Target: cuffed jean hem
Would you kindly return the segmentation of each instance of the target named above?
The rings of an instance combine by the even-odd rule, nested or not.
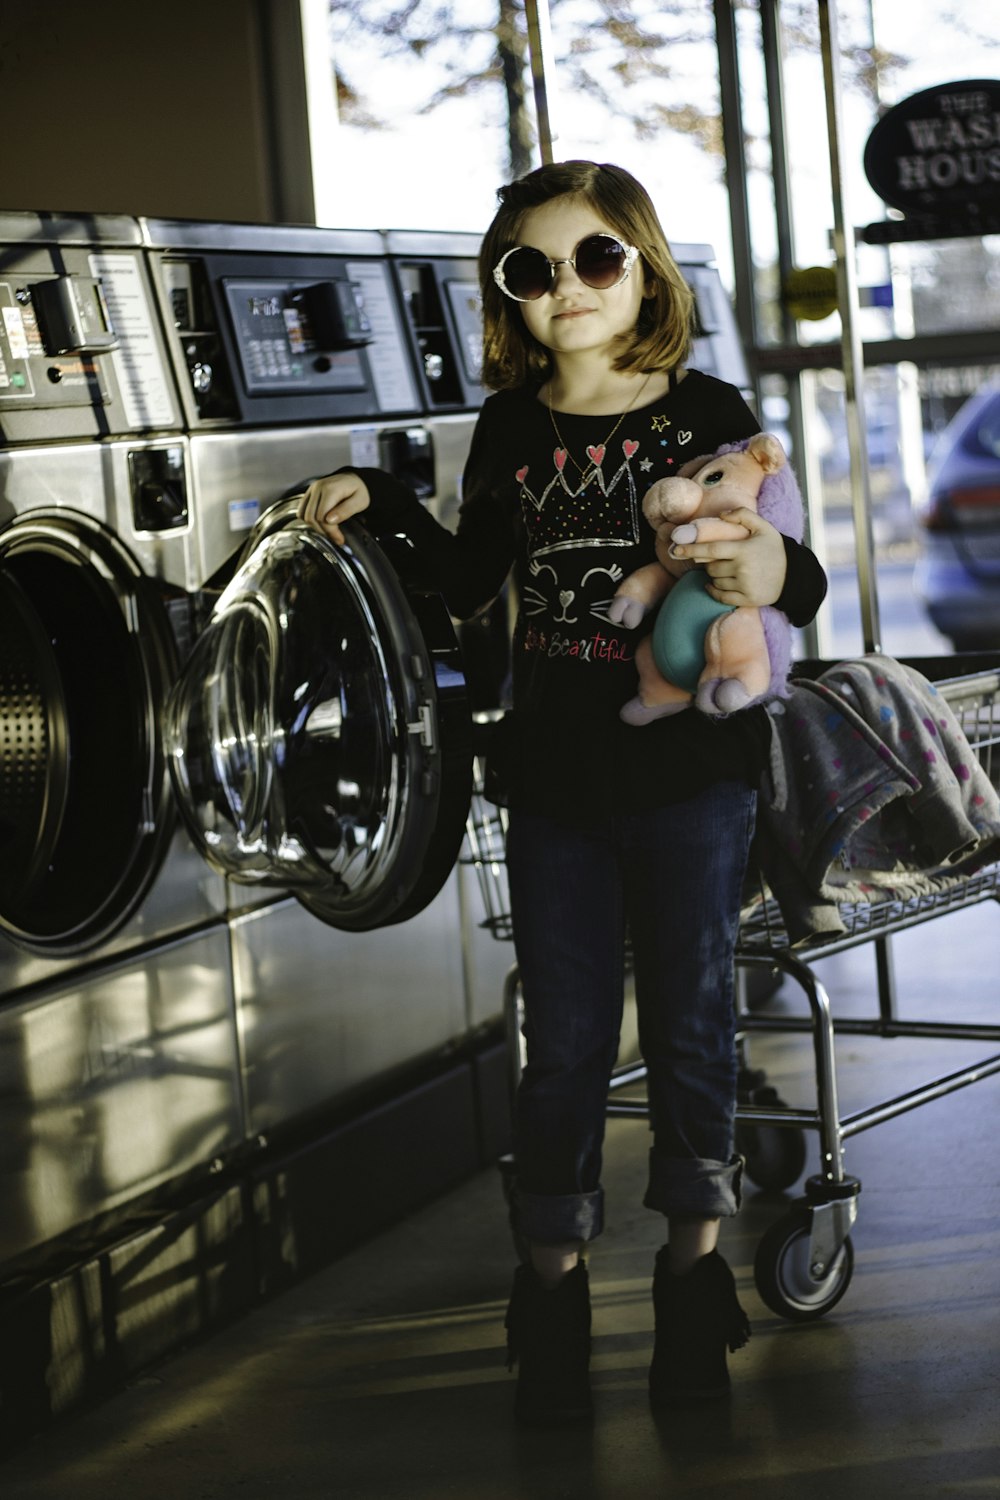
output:
[[[528,1241],[542,1245],[557,1245],[576,1241],[587,1242],[597,1237],[603,1229],[604,1211],[604,1195],[602,1189],[587,1193],[549,1196],[522,1192],[515,1183],[512,1202],[514,1226]]]
[[[727,1163],[695,1158],[672,1158],[658,1155],[654,1148],[649,1154],[649,1180],[643,1205],[668,1216],[678,1218],[711,1219],[734,1216],[740,1209],[743,1165],[743,1157],[735,1156]]]

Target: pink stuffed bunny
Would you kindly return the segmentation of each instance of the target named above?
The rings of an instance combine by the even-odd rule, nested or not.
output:
[[[620,710],[624,721],[639,725],[694,705],[704,713],[718,718],[772,696],[786,696],[791,656],[791,627],[785,614],[773,607],[720,605],[705,591],[709,578],[703,568],[672,556],[672,546],[748,536],[745,527],[719,518],[724,513],[742,507],[752,508],[792,540],[802,539],[803,507],[799,488],[777,437],[760,433],[740,443],[721,447],[714,456],[689,461],[676,475],[653,484],[643,500],[643,513],[656,532],[656,559],[622,581],[609,608],[609,619],[633,629],[657,603],[661,606],[652,632],[641,641],[636,653],[640,693]]]

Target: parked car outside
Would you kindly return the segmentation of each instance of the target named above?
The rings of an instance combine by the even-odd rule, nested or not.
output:
[[[970,397],[942,433],[932,453],[928,468],[928,496],[920,514],[920,551],[914,574],[914,587],[935,627],[951,641],[956,651],[1000,648],[1000,385],[992,385]]]

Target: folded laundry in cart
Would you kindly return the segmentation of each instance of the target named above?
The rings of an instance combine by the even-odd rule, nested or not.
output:
[[[1000,800],[945,698],[922,674],[889,657],[872,654],[831,666],[816,680],[793,678],[790,699],[771,705],[771,756],[760,794],[755,855],[759,869],[778,903],[792,943],[847,931],[839,909],[842,904],[906,899],[938,891],[1000,860]]]

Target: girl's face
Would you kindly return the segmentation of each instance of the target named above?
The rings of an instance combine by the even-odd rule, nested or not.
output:
[[[606,290],[593,289],[582,283],[571,264],[557,264],[551,289],[535,300],[518,305],[528,331],[559,360],[585,356],[612,358],[614,341],[634,329],[645,292],[642,263],[638,260],[622,283]],[[553,261],[569,261],[582,239],[598,232],[622,238],[619,232],[606,223],[584,199],[565,195],[526,212],[517,243],[537,249]]]

